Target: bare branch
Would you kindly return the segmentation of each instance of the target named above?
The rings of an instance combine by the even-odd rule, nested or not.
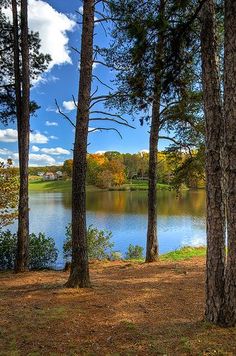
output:
[[[72,46],[71,45],[71,49],[72,49],[80,55],[81,55],[81,52],[76,48]]]
[[[78,105],[75,99],[74,95],[72,95],[73,100],[75,107],[79,108],[78,107]]]
[[[92,99],[90,100],[94,102],[90,105],[90,109],[98,103],[101,102],[108,100],[112,98],[121,96],[125,97],[127,96],[120,93],[115,93],[113,94],[103,95],[92,98]]]
[[[89,130],[89,134],[90,133],[97,131],[105,131],[103,130],[109,131],[111,130],[117,132],[121,139],[123,138],[119,131],[115,128],[111,128],[99,127],[100,128],[95,128],[91,130]]]
[[[135,129],[135,127],[131,125],[124,119],[123,120],[125,121],[120,121],[116,119],[112,118],[92,118],[88,120],[91,121],[109,121],[117,123],[117,124],[129,127],[133,129]]]
[[[55,103],[57,107],[58,113],[60,114],[68,120],[71,125],[75,128],[76,128],[76,126],[73,122],[66,114],[62,112],[58,104],[56,99],[55,98]]]
[[[118,114],[114,114],[107,112],[101,111],[95,110],[97,111],[91,111],[90,114],[101,114],[110,116],[118,118],[124,121],[128,121],[126,120],[125,119],[121,117],[122,116]]]
[[[108,85],[101,80],[100,79],[100,78],[93,74],[93,77],[96,79],[103,85],[109,89],[113,90],[113,88]]]
[[[101,21],[100,24],[102,27],[104,31],[106,37],[108,37],[106,29],[103,23]],[[96,21],[95,22],[96,24]]]
[[[97,93],[98,89],[98,85],[93,93],[92,93],[90,98],[91,98],[92,101],[93,96]]]

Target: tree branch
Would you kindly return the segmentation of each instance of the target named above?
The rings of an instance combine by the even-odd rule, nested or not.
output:
[[[100,78],[93,74],[93,77],[96,79],[103,85],[109,89],[113,90],[113,88],[108,85],[101,80],[100,79]]]
[[[89,131],[89,133],[91,133],[97,131],[105,131],[103,130],[109,131],[111,130],[117,132],[121,139],[123,138],[119,131],[115,128],[111,128],[99,127],[100,128],[95,128]]]
[[[63,117],[67,119],[70,124],[75,128],[76,128],[76,126],[73,122],[66,114],[62,112],[58,104],[56,99],[55,98],[55,103],[57,107],[58,113],[62,115]]]
[[[123,118],[124,122],[120,121],[116,119],[110,118],[92,118],[88,120],[91,121],[109,121],[114,122],[121,125],[129,127],[133,129],[135,129],[135,127],[131,125],[124,119]]]

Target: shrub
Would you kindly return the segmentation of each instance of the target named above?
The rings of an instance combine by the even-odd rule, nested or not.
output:
[[[16,255],[17,234],[13,234],[8,230],[3,232],[0,231],[0,270],[11,269],[13,269]]]
[[[49,237],[46,237],[44,233],[39,233],[38,236],[36,234],[32,233],[30,236],[29,247],[29,267],[32,269],[39,269],[46,268],[51,266],[56,262],[58,255],[58,251],[55,246],[55,242],[53,238]]]
[[[47,268],[54,264],[57,260],[58,252],[55,246],[55,243],[53,239],[49,237],[47,237],[42,233],[37,234],[32,233],[29,237],[29,263],[28,265],[30,269],[40,269]],[[8,231],[0,231],[0,270],[13,269],[15,261],[16,255],[17,235]]]
[[[135,246],[131,244],[130,244],[127,251],[125,255],[125,259],[129,260],[136,259],[142,259],[143,257],[143,249],[144,251],[143,247],[139,246],[140,245],[135,245]]]
[[[113,253],[112,251],[109,257],[109,260],[114,261],[118,261],[122,260],[122,253],[118,251],[114,251]]]
[[[95,259],[102,260],[108,258],[109,255],[111,255],[114,244],[111,242],[112,234],[111,232],[104,230],[99,230],[91,225],[90,225],[87,230],[88,253],[89,259]],[[66,228],[66,238],[63,247],[64,257],[66,260],[71,259],[72,251],[72,227],[69,223]]]

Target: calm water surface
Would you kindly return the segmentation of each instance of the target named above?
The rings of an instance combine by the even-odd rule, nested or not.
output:
[[[145,247],[147,218],[147,192],[113,192],[100,191],[87,193],[87,217],[88,225],[91,224],[100,229],[106,229],[113,232],[114,250],[124,253],[126,251],[129,244],[137,244]],[[205,244],[206,233],[205,232],[205,191],[200,190],[196,191],[187,191],[182,193],[177,197],[175,192],[163,191],[158,192],[158,234],[160,253],[164,253],[186,245],[196,246]],[[58,268],[63,265],[63,261],[62,248],[65,235],[65,226],[70,222],[71,216],[71,200],[70,193],[31,193],[30,198],[30,228],[31,232],[44,232],[55,239],[57,247],[60,252],[57,264]]]

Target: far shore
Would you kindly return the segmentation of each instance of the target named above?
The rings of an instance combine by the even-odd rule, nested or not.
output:
[[[66,180],[45,181],[39,180],[30,180],[29,187],[30,192],[44,192],[42,191],[51,192],[71,192],[71,179]],[[140,182],[135,181],[135,182],[109,188],[102,189],[93,185],[87,185],[87,192],[100,191],[148,191],[148,181],[138,181]],[[174,188],[168,184],[157,183],[157,190],[171,190]]]

